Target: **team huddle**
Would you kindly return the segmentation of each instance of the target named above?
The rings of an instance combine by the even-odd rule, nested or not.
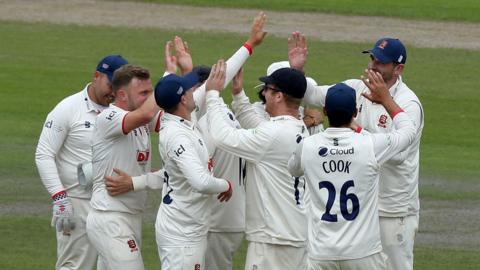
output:
[[[361,79],[351,79],[332,85],[318,85],[305,68],[308,52],[307,39],[299,32],[293,32],[288,41],[288,61],[275,62],[268,67],[266,75],[260,77],[259,102],[252,103],[243,88],[243,65],[265,38],[266,15],[262,11],[254,18],[248,40],[225,61],[221,59],[211,67],[194,64],[187,44],[179,36],[165,44],[165,73],[153,87],[148,68],[130,64],[121,55],[109,55],[98,63],[91,82],[81,91],[62,100],[48,115],[37,146],[36,163],[42,182],[54,201],[52,224],[57,230],[57,269],[144,269],[142,254],[142,220],[148,189],[157,190],[162,197],[155,224],[155,234],[162,270],[232,270],[234,255],[245,238],[248,242],[245,270],[302,269],[413,269],[413,246],[419,216],[418,180],[420,139],[423,127],[423,109],[419,100],[403,81],[401,75],[407,59],[406,49],[399,39],[381,38],[370,50],[362,51],[371,58]],[[151,169],[151,136],[159,136],[160,169]],[[225,104],[221,94],[231,82],[232,104]],[[323,108],[330,127],[323,129],[321,112],[313,108]]]

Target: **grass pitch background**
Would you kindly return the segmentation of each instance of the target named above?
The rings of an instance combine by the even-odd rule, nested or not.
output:
[[[132,63],[143,65],[151,69],[155,82],[163,73],[163,49],[165,41],[178,34],[189,42],[195,64],[212,64],[220,57],[227,58],[245,41],[246,37],[232,34],[203,33],[162,31],[154,29],[132,29],[108,27],[87,27],[1,22],[0,27],[0,109],[1,113],[0,146],[0,207],[1,211],[0,226],[2,242],[0,246],[0,269],[51,269],[55,261],[55,242],[53,229],[49,227],[50,219],[50,200],[39,179],[34,162],[34,153],[39,134],[47,113],[63,98],[82,89],[90,80],[98,60],[107,54],[120,53]],[[477,88],[478,64],[480,60],[480,51],[446,49],[421,49],[411,47],[407,45],[409,54],[404,79],[420,98],[425,110],[425,126],[421,147],[421,178],[434,178],[439,177],[452,184],[447,187],[433,185],[420,187],[421,200],[443,201],[478,204],[480,197],[478,190],[456,188],[478,182],[479,173],[477,166],[480,149],[477,142],[476,128],[478,122],[475,109],[479,103]],[[361,76],[368,59],[359,52],[373,44],[331,43],[310,41],[310,52],[307,73],[323,85]],[[415,252],[415,269],[479,269],[478,249],[468,249],[423,245],[417,242]],[[286,39],[267,37],[265,43],[255,50],[254,55],[247,61],[245,73],[245,84],[251,98],[256,96],[252,89],[270,62],[286,59]],[[158,269],[159,262],[157,256],[153,230],[155,211],[160,201],[159,196],[151,191],[145,223],[143,253],[147,269]],[[245,246],[237,255],[235,269],[243,269]],[[159,161],[156,153],[154,162]]]

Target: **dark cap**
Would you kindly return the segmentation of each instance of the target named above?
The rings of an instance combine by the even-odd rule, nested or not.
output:
[[[112,82],[113,75],[115,71],[116,70],[122,66],[129,63],[129,62],[120,55],[109,55],[102,59],[98,64],[96,70],[107,75],[110,82]]]
[[[199,82],[199,78],[197,72],[191,72],[183,76],[178,76],[175,74],[170,74],[164,77],[159,80],[155,87],[155,99],[158,106],[164,109],[168,109],[172,108],[180,102],[181,96],[185,94],[189,90]]]
[[[280,68],[268,76],[261,77],[258,79],[266,84],[272,84],[276,86],[278,90],[295,98],[303,98],[305,94],[307,84],[304,74],[297,70],[292,68]]]
[[[346,113],[352,117],[356,110],[356,94],[354,89],[347,85],[343,83],[338,83],[328,89],[326,96],[325,103],[325,109],[328,115],[333,115],[340,112]]]
[[[194,72],[198,74],[199,80],[200,83],[204,83],[208,78],[210,74],[211,70],[211,67],[209,66],[204,65],[201,65],[193,67],[192,72]]]
[[[372,55],[382,63],[387,64],[392,62],[404,64],[406,63],[407,54],[406,53],[406,49],[402,42],[398,39],[390,38],[382,38],[375,43],[374,47],[370,50],[366,50],[361,53],[368,53]]]

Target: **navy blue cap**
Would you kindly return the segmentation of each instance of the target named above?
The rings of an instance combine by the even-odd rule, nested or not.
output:
[[[356,94],[354,89],[347,85],[343,83],[338,83],[328,89],[325,102],[325,109],[328,115],[332,115],[338,112],[344,112],[350,115],[354,114],[356,110]]]
[[[109,55],[102,59],[98,64],[96,70],[107,75],[110,82],[112,81],[113,75],[115,71],[116,70],[122,66],[129,63],[129,62],[120,55]]]
[[[183,76],[178,76],[175,74],[170,74],[160,79],[157,83],[155,87],[155,99],[158,106],[164,109],[169,109],[174,107],[180,102],[181,96],[185,94],[189,90],[199,82],[199,75],[195,72],[191,72]]]
[[[300,99],[304,97],[307,85],[306,79],[303,73],[295,69],[291,68],[280,68],[268,76],[261,77],[258,79],[266,84],[272,84],[276,86],[278,90],[291,96]]]
[[[370,50],[366,50],[361,53],[368,53],[372,55],[382,63],[386,64],[392,62],[404,64],[406,63],[407,54],[406,53],[406,49],[402,42],[398,39],[390,38],[382,38],[375,43],[374,47]]]

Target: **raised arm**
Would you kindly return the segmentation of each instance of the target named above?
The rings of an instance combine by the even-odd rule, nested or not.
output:
[[[264,12],[260,12],[254,19],[248,40],[226,61],[227,66],[226,73],[226,78],[224,82],[224,88],[230,82],[244,64],[248,58],[253,52],[254,48],[261,44],[267,33],[263,30],[266,20],[266,16]],[[197,112],[197,119],[200,119],[206,112],[205,97],[206,93],[205,88],[205,83],[194,92],[194,97],[195,103],[198,109]]]

